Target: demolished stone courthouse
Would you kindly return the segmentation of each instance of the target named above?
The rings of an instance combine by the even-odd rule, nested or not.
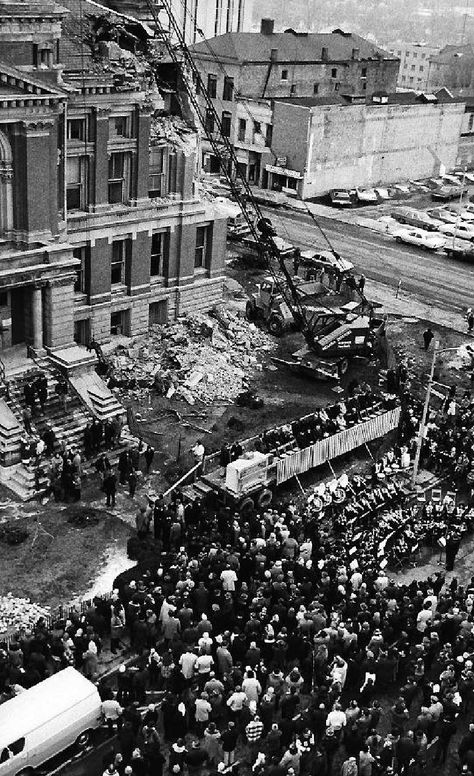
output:
[[[95,340],[106,341],[114,334],[136,335],[147,331],[150,322],[165,322],[176,315],[206,307],[221,296],[225,247],[226,221],[194,194],[194,179],[198,132],[183,115],[172,115],[162,96],[154,65],[158,58],[152,31],[147,25],[88,0],[67,0],[62,6],[48,0],[41,2],[0,2],[0,220],[2,267],[0,274],[1,349],[26,343],[42,354]]]

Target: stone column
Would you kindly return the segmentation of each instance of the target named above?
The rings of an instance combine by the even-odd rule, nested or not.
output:
[[[45,299],[46,346],[52,349],[70,346],[74,343],[74,322],[73,318],[74,300],[74,275],[67,275],[46,281]]]
[[[37,350],[43,349],[43,315],[42,292],[41,287],[34,286],[32,289],[32,321],[33,347]]]

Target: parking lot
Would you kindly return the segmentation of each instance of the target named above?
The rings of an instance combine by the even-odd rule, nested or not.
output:
[[[474,173],[459,173],[421,181],[414,181],[385,189],[363,189],[363,196],[376,194],[377,203],[365,204],[357,200],[357,190],[351,193],[352,207],[338,211],[342,220],[368,227],[391,236],[399,243],[405,243],[427,251],[447,253],[450,257],[470,261],[474,261],[474,201]],[[334,212],[337,208],[326,208]]]

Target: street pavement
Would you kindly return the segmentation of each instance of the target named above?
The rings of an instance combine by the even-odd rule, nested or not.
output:
[[[337,221],[333,218],[318,217],[317,222],[322,228],[336,251],[353,262],[357,270],[390,292],[394,300],[400,280],[402,293],[409,294],[412,299],[426,308],[433,307],[435,312],[442,310],[461,316],[464,310],[474,302],[474,265],[451,260],[442,252],[431,253],[411,246],[397,244],[393,237],[353,224]],[[272,222],[280,237],[304,249],[313,248],[328,249],[328,244],[321,230],[308,214],[264,208],[264,213]]]

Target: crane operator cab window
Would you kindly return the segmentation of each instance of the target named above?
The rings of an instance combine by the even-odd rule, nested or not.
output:
[[[274,286],[272,282],[268,280],[265,280],[261,285],[261,294],[267,296],[272,296],[274,293]]]

